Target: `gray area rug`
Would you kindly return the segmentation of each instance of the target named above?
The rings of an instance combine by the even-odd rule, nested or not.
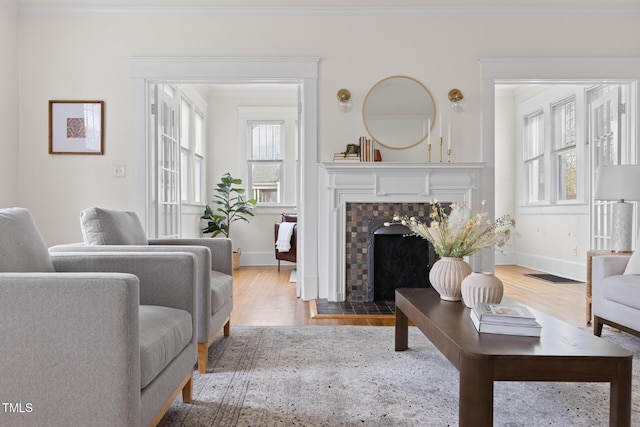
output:
[[[414,326],[409,329],[409,351],[394,352],[394,328],[361,326],[251,327],[234,326],[231,337],[217,339],[210,349],[209,372],[205,375],[194,374],[193,404],[184,404],[178,398],[159,425],[167,426],[456,426],[458,415],[458,372]],[[494,425],[507,427],[532,426],[608,426],[609,385],[602,383],[525,383],[497,382],[494,393]],[[632,425],[640,426],[640,367],[637,359],[640,355],[640,339],[624,334],[604,330],[603,337],[634,352]]]

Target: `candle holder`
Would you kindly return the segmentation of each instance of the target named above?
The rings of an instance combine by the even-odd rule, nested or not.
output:
[[[450,147],[447,151],[448,161],[449,164],[451,161],[451,149]]]
[[[440,149],[440,162],[443,162],[443,137],[440,137],[439,143]]]
[[[431,144],[428,144],[428,163],[431,163]]]

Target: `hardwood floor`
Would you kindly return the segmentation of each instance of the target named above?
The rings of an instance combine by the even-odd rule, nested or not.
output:
[[[296,284],[289,282],[290,273],[293,267],[283,265],[279,273],[275,267],[244,267],[234,271],[234,308],[231,317],[231,325],[370,325],[375,326],[384,325],[389,326],[394,324],[393,316],[385,319],[360,317],[356,318],[311,319],[311,303],[296,297]],[[587,326],[585,314],[586,306],[586,287],[584,283],[555,284],[524,276],[528,273],[534,273],[538,271],[516,266],[496,266],[496,275],[503,281],[505,289],[504,295],[538,310],[548,313],[559,319],[576,326]]]

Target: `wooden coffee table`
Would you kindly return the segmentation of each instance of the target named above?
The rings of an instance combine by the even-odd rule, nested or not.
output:
[[[632,353],[620,347],[538,311],[532,310],[542,327],[541,337],[528,337],[478,333],[470,319],[470,310],[460,302],[443,302],[435,290],[422,288],[402,288],[396,290],[396,314],[395,349],[399,352],[408,348],[408,322],[412,321],[459,372],[460,379],[459,394],[459,426],[493,426],[493,381],[610,382],[610,426],[630,426],[631,408]],[[503,304],[518,304],[505,298]]]

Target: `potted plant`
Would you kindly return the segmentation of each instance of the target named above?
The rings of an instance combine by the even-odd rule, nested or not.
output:
[[[222,176],[220,181],[217,185],[212,203],[219,205],[215,211],[210,205],[206,205],[202,219],[208,220],[208,226],[202,229],[203,233],[212,233],[211,237],[216,237],[222,233],[225,237],[230,238],[230,227],[233,222],[241,220],[249,222],[248,217],[255,215],[251,211],[257,203],[255,199],[245,199],[244,194],[245,190],[238,186],[242,184],[242,180],[237,178],[233,178],[229,172]],[[239,248],[233,255],[233,269],[239,269],[239,259],[241,252]]]

